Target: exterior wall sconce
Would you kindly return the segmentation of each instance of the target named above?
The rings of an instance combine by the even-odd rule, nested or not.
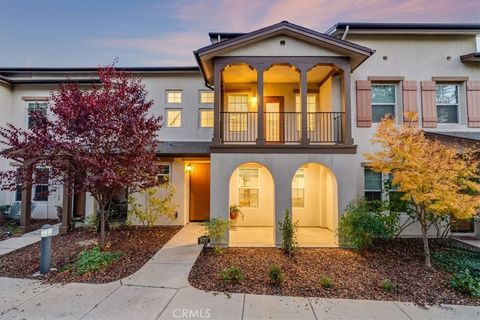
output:
[[[250,104],[253,106],[257,106],[257,98],[256,96],[252,96],[250,100]]]
[[[190,163],[186,165],[185,171],[188,173],[190,173],[192,170],[193,169],[191,164]]]

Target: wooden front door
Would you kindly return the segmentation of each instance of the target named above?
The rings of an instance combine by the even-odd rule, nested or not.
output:
[[[265,138],[267,142],[283,142],[284,138],[284,98],[280,96],[267,96],[264,100],[264,107],[265,111],[264,122]]]
[[[210,215],[210,164],[206,163],[198,163],[194,164],[191,164],[192,168],[189,174],[190,178],[189,215],[191,221],[201,221],[208,220]]]

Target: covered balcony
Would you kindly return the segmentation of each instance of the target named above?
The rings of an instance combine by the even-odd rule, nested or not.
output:
[[[219,128],[213,141],[221,145],[327,145],[332,146],[352,143],[345,110],[349,95],[345,83],[344,64],[313,62],[300,58],[281,59],[277,62],[272,61],[261,63],[246,57],[242,59],[227,59],[231,63],[226,63],[219,73],[221,87],[218,103],[219,117],[218,122]]]

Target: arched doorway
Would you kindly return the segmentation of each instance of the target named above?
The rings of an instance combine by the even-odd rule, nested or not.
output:
[[[327,167],[319,163],[306,163],[299,168],[292,179],[292,217],[293,221],[298,221],[299,228],[297,235],[297,239],[300,246],[337,246],[337,241],[336,231],[338,222],[338,212],[337,183],[336,178],[332,171]]]
[[[269,170],[264,166],[258,163],[250,162],[242,164],[235,169],[230,177],[229,188],[229,205],[238,207],[240,213],[236,219],[230,219],[229,246],[274,246],[275,218],[275,209],[274,180]]]

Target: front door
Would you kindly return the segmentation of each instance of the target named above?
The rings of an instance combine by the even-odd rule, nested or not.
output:
[[[203,221],[209,219],[210,211],[210,164],[206,163],[193,163],[191,167],[189,182],[190,193],[189,200],[189,213],[190,221]]]
[[[283,127],[284,97],[271,96],[269,97],[265,97],[264,105],[265,113],[265,126],[265,138],[267,142],[282,142],[284,138],[283,135]]]

